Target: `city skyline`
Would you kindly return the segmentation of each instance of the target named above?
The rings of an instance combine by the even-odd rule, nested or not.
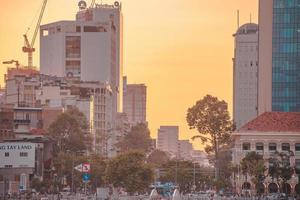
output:
[[[152,137],[156,136],[156,132],[160,125],[180,125],[180,139],[190,139],[195,132],[188,130],[185,118],[187,108],[192,106],[195,102],[207,94],[211,94],[227,101],[232,111],[232,71],[233,41],[232,34],[237,30],[236,10],[240,8],[240,25],[250,21],[249,16],[251,11],[253,22],[257,22],[257,1],[243,2],[236,0],[228,0],[225,5],[220,6],[220,2],[216,0],[207,2],[196,0],[185,2],[178,0],[161,2],[157,0],[150,1],[146,4],[141,1],[134,0],[126,2],[122,2],[124,18],[124,74],[130,78],[130,83],[145,83],[148,88],[147,118],[149,122]],[[0,41],[3,47],[0,51],[1,62],[6,60],[15,59],[19,60],[22,64],[26,64],[26,56],[21,50],[23,43],[22,36],[38,11],[41,1],[33,0],[29,2],[20,2],[13,0],[4,3],[5,10],[0,21]],[[49,0],[42,24],[53,22],[59,20],[73,20],[77,9],[77,1],[67,1]],[[39,38],[35,46],[37,50],[34,55],[34,65],[39,66]],[[6,69],[3,64],[0,70],[1,85],[3,85],[3,74]],[[201,142],[195,141],[197,148]],[[31,26],[31,30],[34,29],[34,21]],[[107,0],[102,3],[113,3]],[[10,11],[14,8],[15,12]]]

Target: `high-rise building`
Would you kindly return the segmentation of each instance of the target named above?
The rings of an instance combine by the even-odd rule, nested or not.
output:
[[[253,119],[257,116],[257,81],[258,59],[258,25],[253,23],[249,23],[241,26],[234,35],[235,41],[235,45],[233,63],[233,103],[233,117],[238,129],[249,121]]]
[[[287,112],[300,111],[300,80],[299,76],[300,72],[300,22],[299,18],[300,12],[299,1],[291,0],[259,0],[259,61],[258,84],[258,114],[261,114],[267,111],[282,111]]]
[[[170,153],[173,156],[178,156],[178,143],[179,131],[179,127],[177,126],[160,126],[159,130],[158,128],[157,143],[157,149]]]
[[[146,105],[147,87],[143,84],[128,84],[124,81],[123,86],[124,84],[124,89],[125,88],[123,92],[124,96],[123,101],[123,108],[125,114],[126,112],[128,119],[128,120],[131,125],[135,125],[139,123],[142,123],[147,124],[146,117]]]
[[[85,81],[99,81],[103,83],[107,83],[112,86],[112,90],[116,91],[115,106],[118,111],[122,111],[122,28],[122,18],[121,5],[116,1],[114,5],[98,4],[91,8],[80,7],[80,9],[77,13],[75,21],[60,21],[40,26],[40,58],[41,74],[54,75],[60,77],[67,77],[70,79]]]

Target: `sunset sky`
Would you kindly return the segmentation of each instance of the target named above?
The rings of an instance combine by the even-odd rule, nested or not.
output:
[[[152,136],[156,138],[157,130],[160,125],[180,125],[180,139],[190,139],[195,132],[188,129],[185,119],[186,110],[206,94],[211,94],[225,100],[229,103],[230,112],[232,108],[232,62],[234,41],[232,35],[237,29],[236,9],[240,9],[240,24],[250,22],[250,13],[252,13],[252,21],[257,23],[258,0],[134,0],[122,0],[122,8],[124,19],[124,75],[128,76],[128,83],[144,83],[148,86],[147,107],[147,116]],[[28,63],[26,54],[22,53],[23,35],[30,25],[29,39],[35,26],[42,0],[9,0],[1,1],[0,34],[0,59],[1,63],[6,60],[16,59],[24,64]],[[78,0],[48,0],[42,24],[48,23],[60,20],[74,20],[77,9]],[[37,50],[34,56],[34,65],[39,66],[39,39],[38,37],[35,46]],[[7,66],[0,64],[0,83],[3,87],[3,76]],[[200,141],[195,141],[195,147],[200,148]],[[103,3],[114,3],[109,0],[103,0]],[[97,4],[102,0],[96,0]],[[90,0],[87,0],[89,6]]]

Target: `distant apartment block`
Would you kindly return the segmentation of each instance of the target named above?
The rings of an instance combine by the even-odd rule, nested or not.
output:
[[[158,128],[157,143],[157,149],[170,153],[172,156],[176,157],[180,156],[178,154],[178,145],[179,131],[179,127],[177,126],[160,126],[159,130]]]
[[[192,159],[191,155],[193,150],[193,147],[189,140],[179,140],[178,143],[178,151],[181,159],[187,160],[191,160]]]
[[[143,84],[126,84],[125,82],[124,86],[125,90],[124,88],[123,109],[124,113],[126,113],[130,124],[133,125],[137,125],[135,124],[142,123],[147,124],[146,117],[146,107],[147,91],[147,87]]]
[[[233,63],[233,84],[233,117],[236,124],[237,128],[239,128],[257,116],[257,83],[258,61],[258,25],[253,23],[249,23],[241,26],[234,35],[235,41],[235,45]]]
[[[114,96],[110,85],[95,81],[70,81],[64,78],[60,78],[52,76],[42,75],[36,75],[31,77],[23,76],[17,76],[6,81],[5,104],[13,107],[15,117],[16,116],[20,116],[21,118],[16,119],[14,127],[16,127],[16,122],[18,122],[18,132],[30,132],[31,129],[41,128],[46,129],[59,113],[71,107],[76,107],[85,115],[90,125],[90,132],[93,136],[94,140],[93,146],[95,151],[109,157],[110,155],[115,154],[114,145],[117,139],[117,124],[118,120],[117,115],[117,111],[113,101]],[[37,126],[36,120],[39,122]]]

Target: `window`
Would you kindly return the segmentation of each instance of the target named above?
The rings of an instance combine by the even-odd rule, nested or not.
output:
[[[262,143],[257,143],[256,146],[256,150],[259,151],[263,151],[264,149],[264,144]]]
[[[84,26],[84,32],[107,32],[104,27],[90,26]]]
[[[28,152],[20,152],[20,157],[28,157]]]
[[[66,36],[66,58],[80,58],[81,54],[81,40],[80,36]]]
[[[20,175],[16,174],[18,175],[15,175],[15,181],[19,182],[20,180]]]
[[[243,143],[243,150],[247,151],[250,150],[250,145],[251,147],[250,143]]]
[[[3,167],[8,168],[12,168],[12,165],[6,165]]]
[[[269,151],[276,151],[277,149],[277,144],[275,143],[270,143],[269,146]]]
[[[282,146],[282,151],[290,151],[290,144],[288,143],[283,143]]]
[[[49,35],[49,31],[47,30],[42,30],[42,36],[48,36]]]
[[[300,174],[300,159],[296,159],[295,162],[295,169],[297,174]]]
[[[76,26],[76,32],[81,32],[81,27],[80,26]]]
[[[300,152],[300,143],[296,143],[295,146],[295,150],[296,152]]]
[[[5,152],[5,157],[9,157],[9,152]]]

